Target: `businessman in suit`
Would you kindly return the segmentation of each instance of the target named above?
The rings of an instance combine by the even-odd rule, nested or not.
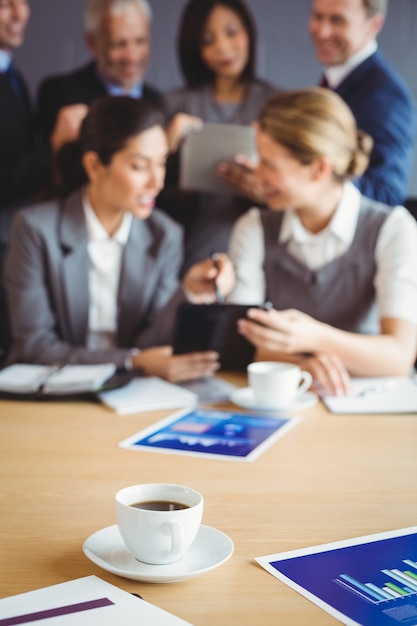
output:
[[[354,114],[359,128],[369,134],[374,142],[369,168],[356,183],[363,194],[389,205],[402,204],[406,198],[408,182],[412,164],[415,136],[415,108],[410,92],[399,75],[387,62],[379,50],[376,39],[384,24],[388,0],[313,0],[309,29],[318,61],[324,66],[322,85],[333,89],[344,99]]]
[[[41,140],[36,128],[28,90],[23,77],[13,63],[13,51],[23,44],[26,29],[30,15],[30,9],[26,0],[1,0],[0,5],[0,177],[0,273],[9,240],[11,219],[18,208],[34,198],[44,183],[48,170],[51,153],[50,147]],[[9,346],[9,332],[3,288],[0,284],[0,364]]]
[[[50,137],[53,146],[56,140],[53,132],[55,121],[60,117],[73,120],[73,124],[68,124],[67,128],[71,129],[67,138],[68,142],[75,139],[79,130],[79,126],[91,103],[97,98],[104,95],[129,95],[136,98],[143,98],[158,106],[161,102],[161,97],[158,91],[144,82],[144,75],[148,65],[150,53],[150,32],[151,8],[147,0],[89,0],[85,14],[85,39],[92,56],[92,61],[71,73],[50,77],[44,80],[40,87],[38,95],[38,110],[40,123],[44,137]]]

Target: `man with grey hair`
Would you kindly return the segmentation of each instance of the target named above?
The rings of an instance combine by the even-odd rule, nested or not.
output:
[[[44,136],[50,138],[53,146],[55,138],[53,132],[55,121],[59,115],[67,119],[67,142],[78,135],[79,126],[87,111],[88,105],[96,98],[106,94],[115,95],[129,95],[137,98],[142,97],[159,106],[162,101],[158,91],[143,82],[150,55],[150,33],[151,9],[147,0],[89,0],[86,8],[84,29],[86,42],[93,58],[88,64],[68,74],[53,76],[44,80],[40,87],[38,97],[38,110],[40,123]],[[60,144],[64,143],[62,135],[56,140]]]
[[[415,136],[415,111],[411,93],[397,72],[391,67],[378,49],[376,38],[383,27],[388,5],[387,0],[313,0],[309,27],[317,58],[324,67],[322,85],[330,88],[339,94],[351,108],[359,128],[369,134],[374,142],[369,168],[356,183],[363,194],[390,205],[402,204],[406,197],[413,156]]]

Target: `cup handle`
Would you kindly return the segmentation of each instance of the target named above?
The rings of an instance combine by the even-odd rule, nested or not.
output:
[[[304,370],[302,370],[300,374],[301,374],[299,386],[297,392],[297,396],[298,396],[305,392],[311,385],[313,381],[312,375],[308,372]]]
[[[168,552],[168,555],[173,562],[176,560],[180,560],[183,554],[184,550],[184,536],[182,526],[178,522],[174,521],[167,524],[171,539],[171,546]]]

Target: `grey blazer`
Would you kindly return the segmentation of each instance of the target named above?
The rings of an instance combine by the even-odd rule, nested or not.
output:
[[[12,330],[13,344],[6,362],[51,363],[61,362],[76,363],[95,363],[111,361],[122,367],[130,349],[170,343],[176,308],[185,298],[178,284],[178,274],[182,261],[182,230],[172,219],[155,209],[147,220],[134,219],[123,255],[118,297],[118,314],[117,349],[91,351],[86,346],[88,327],[89,294],[88,277],[89,257],[87,248],[88,240],[80,190],[62,202],[57,201],[36,205],[19,212],[14,220],[10,245],[5,264],[4,278]]]

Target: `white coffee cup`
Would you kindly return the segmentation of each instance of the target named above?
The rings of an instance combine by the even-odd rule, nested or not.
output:
[[[259,406],[272,407],[285,407],[291,404],[294,400],[308,389],[312,383],[312,377],[310,373],[301,369],[297,365],[283,362],[263,361],[250,363],[247,369],[249,385],[253,392],[255,401]]]
[[[181,485],[157,483],[149,483],[136,485],[124,488],[117,492],[115,497],[116,519],[120,533],[128,549],[137,559],[146,563],[157,565],[172,563],[180,560],[194,541],[200,526],[203,512],[203,496],[195,490]],[[168,503],[179,505],[184,508],[168,507]],[[163,502],[165,510],[160,509]]]

